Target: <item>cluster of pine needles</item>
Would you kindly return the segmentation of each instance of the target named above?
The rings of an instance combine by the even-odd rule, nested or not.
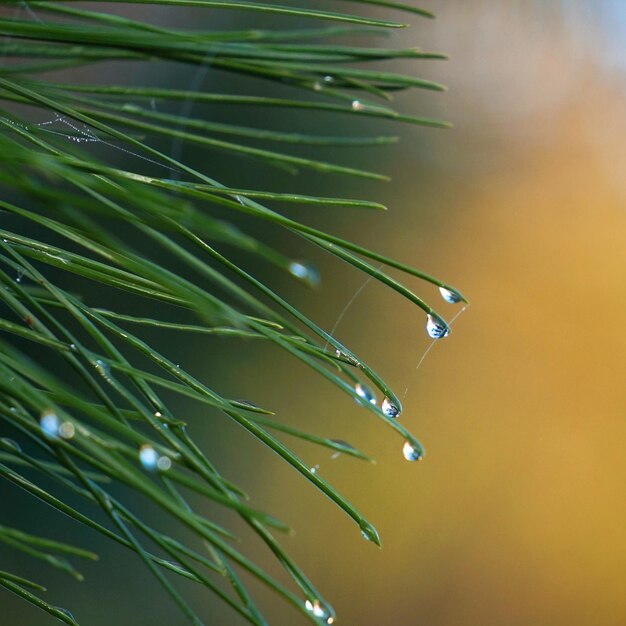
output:
[[[400,113],[393,108],[392,92],[410,89],[443,90],[436,82],[379,69],[395,59],[442,59],[441,54],[376,46],[382,35],[407,25],[400,21],[366,16],[382,12],[419,19],[433,17],[412,5],[384,0],[337,0],[355,11],[326,11],[264,2],[217,0],[108,0],[100,12],[70,1],[4,1],[0,10],[0,209],[4,218],[0,227],[0,435],[0,473],[0,477],[74,520],[137,554],[193,625],[205,623],[175,585],[180,577],[204,587],[253,625],[268,623],[240,578],[242,572],[257,579],[315,624],[332,624],[336,616],[331,606],[280,545],[274,534],[290,530],[284,523],[253,507],[245,493],[223,475],[193,440],[193,427],[178,416],[176,397],[197,403],[217,417],[233,420],[338,506],[374,544],[380,541],[375,527],[338,491],[300,459],[287,445],[290,437],[365,460],[369,457],[348,443],[305,432],[277,420],[271,410],[224,396],[141,338],[146,327],[176,333],[262,339],[289,353],[385,423],[421,458],[422,444],[398,421],[402,402],[371,366],[236,261],[242,251],[309,285],[318,281],[315,269],[250,234],[261,221],[283,229],[381,282],[419,307],[432,323],[445,324],[441,315],[386,270],[417,277],[464,301],[455,288],[402,263],[289,217],[289,204],[331,206],[357,211],[385,209],[376,202],[228,186],[211,177],[210,165],[195,169],[174,152],[155,148],[168,142],[213,154],[225,153],[282,168],[385,180],[382,174],[296,154],[301,147],[378,146],[395,141],[395,137],[311,134],[220,122],[189,114],[192,105],[210,104],[243,112],[262,109],[346,119],[378,119],[432,127],[447,127],[446,122]],[[232,74],[244,93],[218,93],[204,89],[86,82],[84,68],[112,62],[146,66],[161,62]],[[294,583],[287,587],[245,556],[230,531],[195,511],[198,496],[235,512],[268,547]],[[270,29],[178,29],[127,18],[125,10],[131,5],[171,6],[171,11],[193,11],[198,25],[226,12],[272,18]],[[67,574],[81,578],[70,559],[96,559],[91,551],[0,525],[0,541]],[[78,625],[71,612],[44,601],[42,584],[0,570],[0,585],[69,625]],[[195,544],[154,527],[113,491],[118,485],[152,503]],[[155,317],[138,317],[123,303],[151,302]],[[395,415],[370,401],[368,386],[378,389]],[[224,218],[224,214],[245,215],[250,232]],[[263,95],[245,93],[247,84],[265,84]],[[112,147],[107,159],[97,154],[102,145]],[[361,47],[339,43],[359,39],[366,43]]]

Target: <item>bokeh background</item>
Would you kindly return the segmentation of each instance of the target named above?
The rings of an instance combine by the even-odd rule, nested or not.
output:
[[[393,175],[393,184],[382,184],[318,177],[291,179],[252,162],[203,155],[206,171],[245,187],[253,185],[379,199],[392,209],[388,214],[290,207],[289,214],[386,253],[459,286],[472,304],[456,321],[450,337],[436,344],[417,371],[415,366],[429,345],[421,312],[372,280],[345,314],[335,334],[376,367],[399,392],[407,388],[403,421],[426,443],[428,455],[421,464],[408,464],[401,456],[402,441],[346,397],[276,350],[256,343],[171,341],[170,352],[228,396],[245,397],[276,410],[280,419],[323,435],[347,440],[376,457],[376,466],[341,457],[295,441],[292,446],[357,505],[379,527],[384,549],[368,544],[351,522],[296,474],[231,424],[183,406],[198,438],[224,473],[253,494],[253,504],[274,513],[298,531],[282,541],[336,609],[339,625],[366,626],[400,624],[408,626],[622,626],[626,624],[626,455],[625,313],[626,245],[626,5],[618,0],[551,2],[477,0],[421,3],[437,14],[437,21],[418,21],[388,43],[449,53],[450,61],[418,63],[402,68],[449,85],[447,94],[415,93],[397,97],[399,109],[451,120],[456,128],[446,131],[375,124],[380,132],[399,132],[402,143],[373,151],[335,151],[336,161],[364,165]],[[46,597],[72,608],[83,625],[181,625],[185,622],[139,561],[2,484],[2,511],[29,527],[100,549],[101,563],[85,567],[85,583],[53,579]],[[281,233],[258,229],[291,254],[317,262],[323,277],[315,293],[263,266],[257,272],[328,330],[364,280],[358,272]],[[333,131],[328,118],[271,112],[198,110],[193,112],[280,128],[303,123]],[[26,626],[50,623],[49,618],[4,592],[0,594],[1,624]],[[210,595],[184,588],[209,624],[231,626],[243,623]],[[251,583],[273,626],[302,625],[302,617]],[[161,75],[133,76],[135,81],[185,86],[194,76],[170,69]],[[281,577],[273,558],[240,528],[249,555]],[[207,70],[202,87],[227,93],[237,79]],[[174,16],[173,10],[132,6],[128,14],[166,21]],[[409,284],[421,295],[437,302],[438,292],[416,280]],[[110,67],[87,79],[112,82],[120,68]],[[247,17],[220,13],[219,24],[242,22]],[[25,576],[41,568],[18,561]],[[438,309],[454,314],[454,306],[442,303]],[[16,557],[0,547],[4,562]],[[181,25],[191,17],[175,12]]]

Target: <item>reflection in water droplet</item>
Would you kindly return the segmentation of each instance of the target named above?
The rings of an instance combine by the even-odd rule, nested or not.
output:
[[[461,302],[462,298],[459,293],[453,290],[443,287],[439,287],[439,290],[443,299],[449,303],[456,303]]]
[[[145,444],[140,447],[139,452],[139,459],[144,468],[151,471],[157,468],[159,457],[157,452],[150,444]]]
[[[389,398],[385,397],[382,403],[381,408],[384,415],[390,418],[397,418],[400,414],[400,410]]]
[[[315,287],[319,285],[321,280],[321,276],[319,270],[311,263],[300,261],[292,261],[289,265],[289,272],[294,276],[298,278],[312,287]]]
[[[363,530],[361,530],[361,534],[366,541],[370,541],[370,539],[366,532]]]
[[[431,338],[436,339],[443,338],[448,336],[450,332],[450,328],[443,319],[440,318],[429,313],[427,320],[426,329],[428,334]]]
[[[50,438],[55,438],[59,436],[60,421],[58,416],[52,411],[44,411],[40,418],[40,426],[42,430],[44,435]]]
[[[357,383],[355,386],[355,390],[356,394],[362,398],[367,402],[372,403],[370,404],[376,405],[376,396],[370,388],[365,385],[361,383]]]
[[[403,446],[403,455],[405,459],[412,462],[421,460],[422,456],[418,449],[413,446],[410,442],[406,441]]]

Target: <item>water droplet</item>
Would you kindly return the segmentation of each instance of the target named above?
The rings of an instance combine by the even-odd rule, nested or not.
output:
[[[159,456],[155,449],[149,444],[145,444],[140,447],[139,452],[139,459],[144,468],[151,471],[157,468],[159,459]]]
[[[422,459],[422,455],[419,450],[415,447],[408,441],[406,441],[403,446],[402,450],[404,458],[408,461],[418,461]]]
[[[330,615],[328,610],[324,608],[318,600],[314,600],[313,603],[306,599],[305,606],[306,610],[313,613],[314,616],[322,618],[327,620],[330,616],[331,620],[332,618]]]
[[[434,315],[429,314],[427,320],[426,329],[429,336],[434,339],[438,339],[443,338],[448,336],[450,332],[450,328],[444,320]]]
[[[318,286],[321,280],[320,272],[315,266],[310,263],[302,261],[292,261],[289,265],[289,272],[296,277],[308,284],[309,286],[314,287]]]
[[[316,465],[310,468],[311,473],[316,474],[320,467],[319,463],[318,465],[317,463]]]
[[[58,431],[61,438],[68,440],[72,439],[75,434],[75,426],[70,422],[67,421],[62,423],[59,427]]]
[[[323,87],[322,83],[321,83],[318,81],[317,81],[313,83],[313,87],[314,91],[322,91]]]
[[[110,369],[108,365],[103,361],[99,359],[95,361],[95,367],[101,375],[105,377],[109,377],[110,375]]]
[[[1,442],[3,447],[12,449],[16,452],[21,452],[22,450],[20,445],[15,441],[11,439],[7,438],[2,438],[0,441]]]
[[[337,357],[341,357],[342,353],[341,350],[337,349],[335,350],[335,354]]]
[[[334,81],[334,77],[330,75],[326,75],[323,80],[324,80],[325,83],[333,83]]]
[[[58,416],[52,411],[44,411],[40,417],[40,426],[42,430],[44,435],[50,438],[57,438],[59,435],[60,421]]]
[[[162,413],[160,411],[156,411],[154,414],[154,415],[156,418],[160,418],[162,417]]]
[[[166,456],[160,456],[157,462],[157,468],[161,471],[166,471],[170,469],[172,465],[172,462],[170,458]]]
[[[380,538],[376,529],[367,521],[363,520],[361,524],[361,533],[364,538],[368,541],[373,541],[376,545],[381,546]]]
[[[69,610],[62,607],[54,607],[56,610],[65,615],[75,622],[76,620],[74,616]]]
[[[233,401],[237,403],[240,405],[246,405],[244,406],[249,407],[252,409],[257,409],[261,408],[257,405],[248,400],[244,399],[237,399]]]
[[[362,398],[367,402],[372,403],[370,404],[376,405],[376,396],[370,388],[365,385],[361,383],[357,383],[355,386],[355,391],[358,396]]]
[[[77,351],[77,347],[76,344],[72,343],[71,343],[69,347],[71,348],[69,349],[75,352]]]
[[[364,110],[364,105],[358,100],[354,100],[351,105],[353,110],[356,111],[360,111]]]
[[[391,418],[395,418],[399,417],[400,413],[400,409],[387,397],[385,397],[381,405],[381,410],[385,416]]]
[[[454,290],[443,287],[439,287],[439,290],[443,299],[447,302],[452,304],[460,302],[462,298],[460,294]]]

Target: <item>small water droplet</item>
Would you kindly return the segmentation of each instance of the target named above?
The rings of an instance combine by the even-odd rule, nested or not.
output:
[[[323,80],[324,80],[325,83],[333,83],[334,81],[334,77],[330,75],[326,75]]]
[[[314,600],[313,602],[306,600],[305,605],[306,610],[313,613],[314,616],[322,618],[327,620],[330,616],[331,617],[328,610],[324,608],[318,600]]]
[[[61,613],[65,614],[68,617],[75,622],[76,620],[74,616],[69,610],[62,607],[55,607],[55,609]]]
[[[154,414],[154,415],[156,418],[160,418],[162,417],[162,413],[160,411],[156,411]]]
[[[22,450],[20,445],[15,441],[11,439],[7,438],[2,438],[0,440],[4,448],[10,448],[16,452],[21,452]]]
[[[76,344],[72,343],[71,343],[69,347],[71,348],[69,349],[75,352],[77,351],[77,347]]]
[[[377,400],[375,395],[371,389],[365,385],[361,383],[357,383],[355,386],[355,390],[356,394],[362,398],[367,402],[372,403],[370,404],[376,405]]]
[[[429,336],[434,339],[438,339],[443,338],[448,336],[450,332],[450,328],[444,320],[434,315],[429,314],[427,320],[426,329]]]
[[[140,447],[139,452],[139,459],[144,468],[148,470],[152,471],[158,467],[159,456],[155,449],[149,444],[145,444]]]
[[[365,107],[364,106],[359,100],[354,100],[351,105],[353,110],[356,111],[360,111],[364,110]]]
[[[370,541],[370,539],[366,532],[363,530],[362,529],[361,534],[366,541]]]
[[[108,365],[103,361],[99,359],[95,361],[95,367],[102,376],[108,377],[110,374],[110,369]]]
[[[50,438],[57,438],[59,435],[60,421],[58,416],[52,411],[47,410],[43,412],[40,417],[40,426],[42,430],[44,435]]]
[[[67,421],[62,423],[59,427],[58,431],[61,438],[68,440],[72,439],[75,434],[75,426],[70,422]]]
[[[166,456],[160,456],[157,462],[157,468],[161,471],[166,471],[170,469],[172,465],[172,462],[170,458]]]
[[[312,287],[315,287],[319,285],[321,280],[321,276],[319,271],[315,266],[310,263],[302,261],[292,261],[289,265],[289,272],[294,276],[298,278]]]
[[[400,413],[400,409],[387,397],[385,397],[381,405],[381,410],[385,416],[391,418],[395,418],[399,417]]]
[[[319,463],[318,465],[317,463],[316,465],[310,468],[311,473],[316,474],[320,467]]]
[[[244,405],[253,409],[257,409],[261,408],[257,405],[248,400],[244,399],[237,399],[233,401],[236,402],[241,405]]]
[[[405,459],[412,462],[422,460],[422,455],[420,451],[408,441],[406,441],[403,446],[402,452]]]
[[[322,91],[323,87],[322,83],[321,83],[318,81],[317,81],[313,83],[313,87],[314,91]]]
[[[447,302],[452,304],[456,303],[461,302],[462,298],[460,294],[454,290],[443,287],[439,287],[439,290],[443,299]]]

